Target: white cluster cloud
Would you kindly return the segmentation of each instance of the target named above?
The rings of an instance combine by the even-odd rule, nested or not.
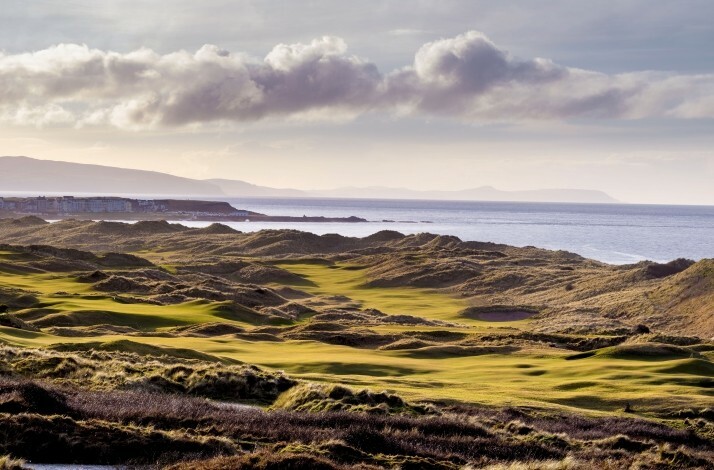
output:
[[[308,44],[278,45],[262,60],[233,54],[210,44],[193,53],[182,51],[162,55],[146,48],[123,54],[92,49],[84,45],[65,44],[32,53],[10,55],[0,54],[0,120],[8,123],[42,125],[111,125],[122,128],[137,129],[219,121],[250,121],[273,117],[316,117],[353,116],[372,111],[416,115],[440,115],[468,121],[591,118],[634,119],[652,117],[695,118],[714,117],[714,75],[683,75],[649,72],[610,75],[562,66],[545,59],[520,60],[511,56],[479,32],[471,32],[425,44],[417,51],[412,65],[383,75],[374,64],[346,53],[347,47],[341,38],[323,37]]]

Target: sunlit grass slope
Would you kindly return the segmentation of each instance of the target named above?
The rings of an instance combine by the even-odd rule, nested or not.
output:
[[[18,317],[32,319],[35,310],[40,310],[43,316],[49,314],[62,317],[61,325],[72,326],[107,324],[130,327],[145,331],[187,325],[219,321],[231,323],[244,323],[231,319],[224,302],[213,302],[202,300],[197,300],[176,305],[165,306],[148,303],[127,303],[118,298],[102,293],[93,292],[90,284],[78,282],[68,275],[26,273],[16,274],[0,271],[0,286],[20,289],[35,293],[40,303],[40,309],[28,309],[17,312]]]
[[[505,354],[462,356],[355,348],[310,341],[248,341],[230,336],[209,338],[161,336],[160,331],[168,327],[219,321],[229,321],[219,302],[197,301],[165,306],[142,303],[122,303],[108,295],[92,293],[90,285],[76,282],[71,275],[58,275],[1,272],[0,285],[34,291],[44,308],[84,324],[108,323],[131,326],[144,332],[142,336],[113,335],[109,336],[71,337],[0,327],[0,341],[19,346],[46,347],[63,343],[65,348],[91,343],[108,348],[119,347],[126,351],[146,352],[146,345],[192,351],[282,370],[296,377],[397,392],[410,399],[451,400],[492,404],[546,404],[602,411],[618,411],[628,402],[638,411],[714,406],[714,368],[706,354],[696,357],[654,356],[631,351],[625,354],[610,350],[574,358],[571,352],[546,347]],[[425,289],[365,288],[361,271],[306,264],[285,264],[287,268],[308,278],[313,285],[301,288],[316,294],[345,295],[362,303],[363,308],[377,308],[391,314],[403,313],[435,319],[467,323],[458,314],[466,306],[465,301]],[[470,324],[484,324],[472,319]]]
[[[373,287],[366,285],[367,280],[361,267],[347,264],[299,263],[279,263],[278,266],[301,276],[310,282],[299,285],[300,289],[315,295],[346,296],[358,303],[363,308],[373,308],[389,314],[406,314],[434,320],[439,320],[481,327],[491,323],[465,317],[460,313],[470,305],[466,300],[454,297],[432,289],[401,287]],[[508,322],[509,326],[518,326],[526,323],[524,320],[519,322]]]
[[[303,341],[269,342],[252,342],[231,338],[126,337],[118,335],[83,338],[67,338],[0,327],[0,340],[14,345],[40,347],[63,343],[113,343],[120,340],[128,340],[135,343],[194,351],[285,371],[293,376],[318,381],[343,383],[348,385],[394,391],[414,400],[450,400],[497,405],[512,404],[549,404],[601,411],[620,411],[628,402],[638,411],[662,410],[712,406],[714,402],[712,362],[702,359],[651,360],[619,359],[598,356],[568,361],[563,354],[539,354],[535,352],[506,355],[489,355],[447,358],[411,357],[403,352],[368,350]],[[131,351],[130,343],[122,342],[123,351]]]

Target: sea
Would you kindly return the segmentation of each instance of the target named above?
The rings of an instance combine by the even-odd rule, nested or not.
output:
[[[714,257],[714,206],[497,202],[405,200],[293,198],[223,198],[235,207],[270,215],[343,217],[354,216],[368,219],[363,223],[293,222],[264,222],[246,221],[225,223],[239,231],[250,232],[265,229],[294,229],[320,234],[335,233],[347,236],[364,237],[382,230],[392,230],[407,234],[426,232],[457,237],[465,241],[481,241],[568,251],[610,264],[627,264],[647,260],[665,262],[678,258],[701,259]],[[185,226],[202,227],[211,223],[195,221],[181,221]]]

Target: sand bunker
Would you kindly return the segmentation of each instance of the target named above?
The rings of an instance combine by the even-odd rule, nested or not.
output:
[[[538,313],[537,309],[528,306],[508,305],[492,305],[488,306],[481,306],[468,308],[462,312],[463,316],[476,320],[492,322],[508,322],[524,320],[534,316]]]
[[[479,320],[493,322],[505,322],[518,321],[526,319],[531,317],[535,315],[535,312],[517,311],[502,312],[500,311],[493,311],[491,312],[483,312],[477,314],[473,317]]]

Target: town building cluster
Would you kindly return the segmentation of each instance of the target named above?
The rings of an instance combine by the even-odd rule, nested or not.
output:
[[[249,211],[237,209],[226,202],[216,201],[199,201],[187,199],[133,199],[108,196],[86,197],[65,196],[51,197],[41,196],[37,197],[0,197],[0,213],[65,216],[75,214],[94,214],[111,213],[115,214],[138,213],[150,213],[181,214],[195,216],[220,217],[241,217],[251,215]]]
[[[47,214],[58,213],[78,213],[133,212],[166,212],[171,210],[169,201],[133,199],[114,197],[75,197],[71,196],[51,197],[6,198],[0,197],[0,210],[27,213]]]
[[[42,197],[10,198],[6,198],[0,197],[0,210],[24,213],[37,214],[60,214],[85,213],[130,212],[136,211],[132,200],[124,198],[114,197],[75,197],[71,196],[51,197]]]
[[[169,213],[210,216],[246,216],[252,214],[248,211],[236,209],[229,204],[224,202],[184,200],[168,199],[164,200],[142,199],[134,199],[118,197],[80,197],[68,196],[50,197],[40,196],[38,197],[0,197],[0,212],[8,212],[20,214],[47,215],[57,215],[115,213]]]

